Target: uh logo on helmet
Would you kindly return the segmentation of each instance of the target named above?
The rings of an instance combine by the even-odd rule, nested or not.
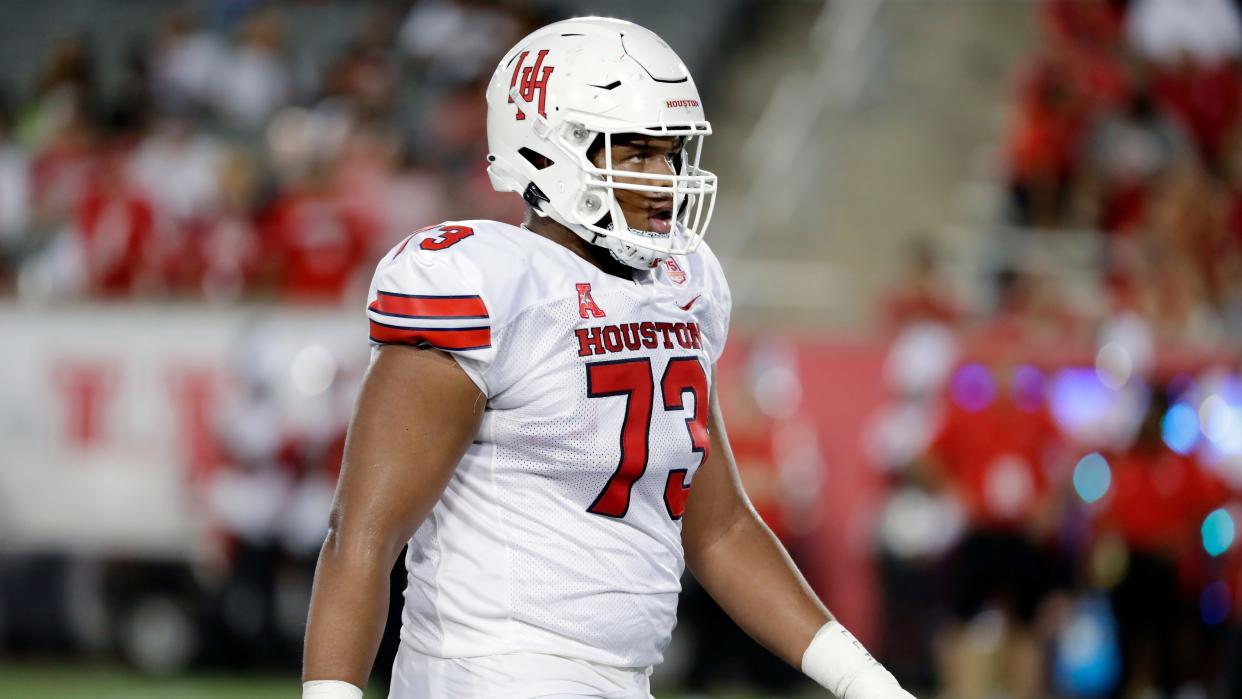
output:
[[[704,236],[715,204],[716,175],[699,167],[703,139],[712,133],[703,113],[697,89],[682,61],[662,39],[643,27],[621,20],[591,17],[567,20],[547,25],[523,39],[501,60],[487,88],[489,161],[488,174],[494,189],[519,193],[540,216],[552,218],[591,243],[607,248],[617,260],[638,269],[650,268],[673,255],[692,253]],[[673,175],[618,170],[611,161],[612,135],[630,133],[685,138],[685,155],[676,161]],[[669,234],[630,228],[613,193],[619,189],[670,196],[676,218]],[[605,162],[597,167],[587,153],[597,141],[602,143]]]
[[[543,67],[543,63],[548,53],[547,49],[539,50],[533,66],[523,68],[523,64],[530,52],[525,50],[518,56],[517,64],[513,70],[510,85],[510,94],[517,85],[521,73],[521,83],[518,92],[524,102],[532,105],[537,102],[539,116],[546,118],[545,99],[548,80],[554,69],[552,66]],[[516,120],[523,120],[527,117],[519,108],[516,112]],[[514,101],[511,93],[507,102],[512,105]],[[536,78],[540,73],[542,67],[542,76]]]

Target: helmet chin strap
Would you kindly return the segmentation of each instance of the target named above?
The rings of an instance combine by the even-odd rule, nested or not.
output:
[[[665,258],[657,253],[625,242],[613,237],[596,234],[594,240],[589,241],[608,250],[613,257],[619,262],[635,269],[646,270],[653,268],[660,264]],[[639,235],[649,235],[649,232],[629,227],[630,232]],[[602,242],[597,240],[602,237]],[[610,222],[609,228],[613,227]]]
[[[665,259],[655,252],[641,248],[612,237],[584,229],[580,230],[571,227],[578,235],[591,244],[606,249],[615,260],[631,268],[642,270],[648,270],[660,264]],[[644,232],[631,228],[632,232],[640,234]]]
[[[653,268],[662,262],[664,258],[656,252],[628,243],[613,236],[591,230],[583,226],[568,226],[589,243],[606,249],[616,261],[633,269],[646,270]],[[607,216],[596,223],[597,227],[606,220],[605,228],[609,230],[615,230],[615,219]],[[652,236],[650,232],[638,229],[627,225],[627,229],[632,234],[640,236]]]
[[[642,270],[649,270],[661,264],[665,257],[654,251],[638,247],[613,237],[587,229],[583,226],[571,224],[562,219],[549,205],[533,206],[537,215],[554,220],[572,231],[588,243],[608,250],[612,257],[620,263],[632,268]],[[637,235],[649,235],[651,233],[628,226],[629,231]],[[608,228],[612,228],[613,224],[609,221]]]

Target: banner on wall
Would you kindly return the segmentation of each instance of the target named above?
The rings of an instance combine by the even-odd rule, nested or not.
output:
[[[248,433],[270,431],[282,435],[342,421],[369,353],[362,316],[272,308],[238,309],[128,305],[111,307],[0,308],[0,324],[5,339],[0,350],[0,549],[21,552],[78,552],[96,555],[189,558],[199,554],[206,526],[202,486],[219,463],[222,432]]]

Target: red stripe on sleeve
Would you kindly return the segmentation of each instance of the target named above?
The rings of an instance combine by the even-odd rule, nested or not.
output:
[[[380,291],[377,300],[370,307],[382,313],[408,317],[425,318],[474,317],[482,318],[489,316],[486,306],[480,296],[435,296],[401,295]]]
[[[404,328],[392,326],[370,321],[370,338],[377,343],[421,345],[426,344],[440,349],[451,350],[460,350],[479,349],[491,347],[490,327],[454,329]]]

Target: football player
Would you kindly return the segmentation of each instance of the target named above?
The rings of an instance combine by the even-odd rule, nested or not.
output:
[[[408,582],[390,696],[396,699],[599,697],[648,699],[648,676],[671,637],[684,565],[738,624],[760,643],[844,699],[894,699],[910,696],[825,609],[750,505],[739,483],[714,392],[714,366],[724,347],[732,299],[718,263],[702,239],[712,212],[717,177],[699,167],[700,146],[711,131],[687,68],[663,40],[642,27],[613,19],[583,18],[550,24],[525,38],[501,60],[487,90],[490,177],[495,189],[521,194],[528,208],[522,227],[484,220],[453,221],[417,232],[394,247],[377,266],[367,310],[373,354],[352,422],[329,531],[317,567],[305,645],[303,697],[360,698],[386,621],[389,569],[406,542]]]

